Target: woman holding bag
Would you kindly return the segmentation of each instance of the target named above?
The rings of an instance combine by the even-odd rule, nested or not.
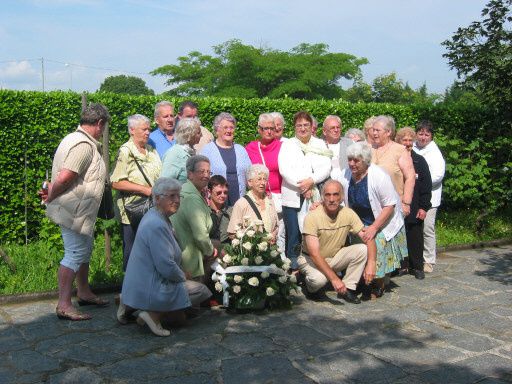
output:
[[[128,117],[128,131],[130,135],[130,139],[120,147],[113,172],[110,178],[114,190],[118,191],[116,199],[116,205],[118,216],[121,222],[123,245],[123,270],[126,270],[126,268],[135,237],[136,227],[138,223],[130,222],[124,206],[129,206],[143,197],[150,199],[152,187],[155,181],[159,177],[161,170],[161,161],[158,154],[155,149],[147,144],[150,132],[150,120],[146,117],[140,114],[136,114]]]

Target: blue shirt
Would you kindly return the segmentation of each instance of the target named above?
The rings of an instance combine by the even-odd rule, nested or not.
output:
[[[149,136],[148,144],[155,148],[159,155],[161,160],[163,159],[165,152],[169,149],[175,144],[175,140],[169,140],[163,131],[162,131],[157,127]]]

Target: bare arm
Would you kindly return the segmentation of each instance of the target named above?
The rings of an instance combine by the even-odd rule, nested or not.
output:
[[[72,171],[64,168],[60,171],[56,180],[52,183],[48,183],[48,195],[45,203],[49,203],[59,196],[63,194],[70,186],[76,179],[78,177],[78,173]]]
[[[404,178],[404,193],[402,199],[402,211],[406,217],[410,212],[410,205],[413,197],[413,193],[415,182],[415,173],[411,155],[406,151],[402,155],[398,160],[398,164],[403,174]]]
[[[371,225],[365,228],[360,232],[363,235],[360,235],[361,238],[365,243],[370,240],[374,240],[376,234],[387,222],[389,218],[394,212],[394,205],[384,207],[379,215]]]
[[[345,285],[320,254],[320,246],[318,237],[310,235],[305,235],[306,244],[309,255],[318,270],[326,276],[326,277],[331,283],[336,292],[341,293],[346,293],[346,289],[347,289]]]
[[[122,181],[114,182],[112,184],[112,188],[119,191],[123,192],[140,194],[141,195],[150,196],[152,188],[150,186],[146,186],[134,183],[127,180],[120,180]]]
[[[375,277],[376,271],[376,244],[374,239],[364,240],[364,232],[363,230],[358,233],[359,236],[367,246],[367,261],[363,275],[366,285],[370,284]]]

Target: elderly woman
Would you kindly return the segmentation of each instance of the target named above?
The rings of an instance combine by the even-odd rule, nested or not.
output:
[[[115,166],[110,178],[112,184],[112,188],[118,191],[117,198],[117,206],[122,228],[123,250],[123,270],[126,270],[126,268],[135,237],[136,228],[132,226],[124,208],[125,204],[128,204],[141,196],[151,196],[152,185],[159,176],[161,171],[161,161],[157,152],[152,146],[148,145],[148,140],[150,132],[150,120],[146,117],[139,114],[128,116],[128,131],[130,135],[130,139],[119,148]]]
[[[350,139],[354,142],[365,141],[366,139],[365,135],[363,131],[357,128],[349,128],[345,134],[345,137]]]
[[[212,174],[224,176],[229,184],[228,206],[232,206],[240,197],[244,195],[246,182],[245,177],[246,170],[252,164],[245,149],[240,145],[234,143],[234,133],[236,126],[236,119],[230,114],[222,111],[214,120],[214,128],[216,136],[216,140],[203,147],[200,153],[209,158],[210,161]]]
[[[275,241],[277,235],[278,225],[278,219],[276,210],[272,200],[267,195],[265,191],[268,182],[269,174],[268,168],[260,164],[254,164],[249,167],[246,174],[249,190],[246,195],[235,203],[228,226],[227,231],[229,235],[235,235],[238,225],[242,225],[245,217],[251,217],[252,221],[261,220],[264,226],[265,232],[270,233]]]
[[[370,118],[366,119],[363,125],[363,131],[366,138],[366,142],[371,148],[373,144],[373,124],[375,120],[376,116],[371,116]]]
[[[181,268],[181,250],[174,236],[173,227],[168,217],[176,213],[180,205],[180,192],[181,186],[178,181],[170,178],[161,178],[156,181],[152,190],[154,206],[143,218],[139,227],[123,283],[120,305],[117,316],[120,323],[125,324],[129,313],[140,309],[137,321],[140,325],[146,324],[156,336],[170,336],[170,331],[162,327],[161,322],[183,323],[185,319],[184,309],[191,306],[196,306],[211,296],[211,292],[203,284],[192,281],[187,281],[185,272]]]
[[[372,130],[373,143],[372,156],[372,162],[381,167],[386,171],[391,178],[393,184],[401,200],[401,206],[404,216],[409,216],[415,180],[415,174],[411,156],[404,146],[393,141],[395,133],[395,122],[392,117],[380,115],[376,117],[373,123]]]
[[[413,150],[424,157],[428,165],[432,182],[432,188],[431,207],[427,212],[424,222],[424,227],[423,231],[424,237],[424,248],[423,252],[424,262],[424,272],[433,272],[433,267],[436,262],[436,248],[435,221],[438,207],[440,207],[442,190],[442,182],[445,172],[445,161],[442,154],[437,145],[433,140],[434,134],[434,129],[432,124],[429,120],[424,120],[419,123],[416,129],[417,139],[413,146]]]
[[[417,279],[424,279],[423,260],[423,249],[424,245],[423,232],[423,224],[427,212],[431,206],[431,195],[432,183],[430,174],[426,160],[421,156],[412,151],[413,144],[417,136],[411,127],[405,127],[397,131],[395,141],[405,146],[411,154],[415,173],[415,183],[411,205],[411,212],[405,219],[405,224],[409,257],[409,261],[408,265],[403,265],[403,269],[408,268],[410,273],[415,275]]]
[[[183,118],[178,121],[178,124],[175,130],[175,136],[176,144],[168,150],[166,152],[163,158],[161,176],[174,178],[181,182],[181,184],[185,183],[187,179],[186,162],[188,158],[195,154],[193,147],[198,143],[201,137],[200,121],[196,118]]]
[[[178,242],[183,252],[183,269],[190,275],[193,280],[206,281],[209,275],[209,266],[213,260],[217,255],[217,250],[215,249],[209,236],[212,226],[211,211],[203,194],[208,184],[210,177],[210,162],[207,157],[200,155],[196,155],[189,158],[186,163],[187,175],[188,180],[184,183],[181,192],[181,196],[182,200],[180,209],[171,219],[175,229]]]
[[[287,139],[288,138],[284,137],[283,136],[285,125],[285,121],[283,115],[279,112],[272,112],[270,114],[274,120],[275,125],[274,136],[275,140],[283,141]]]
[[[402,259],[408,257],[404,221],[400,208],[400,200],[388,174],[381,168],[371,163],[372,155],[371,150],[365,143],[354,143],[347,150],[347,155],[350,167],[340,171],[334,170],[330,177],[341,182],[345,192],[345,205],[349,207],[356,212],[365,226],[364,233],[362,237],[365,241],[375,239],[377,250],[376,278],[372,294],[375,298],[382,296],[384,289],[385,276],[400,267]]]
[[[312,117],[308,112],[300,111],[294,115],[295,137],[283,142],[278,159],[279,169],[283,179],[281,191],[282,195],[282,212],[286,232],[285,251],[286,257],[292,260],[292,269],[298,270],[297,258],[299,254],[301,237],[298,214],[303,204],[307,200],[312,201],[320,196],[316,185],[323,182],[330,176],[332,151],[328,150],[323,140],[311,136]]]

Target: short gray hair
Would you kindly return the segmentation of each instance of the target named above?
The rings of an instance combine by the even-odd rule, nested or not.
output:
[[[391,137],[395,137],[395,120],[390,116],[384,115],[380,115],[376,117],[375,118],[372,125],[373,126],[377,123],[383,123],[384,127],[384,129],[391,132]]]
[[[268,122],[272,122],[275,126],[275,122],[273,117],[272,114],[268,113],[263,113],[259,115],[258,122],[258,126],[262,127],[261,126],[262,124]]]
[[[221,122],[224,120],[226,120],[232,123],[236,129],[236,120],[232,114],[225,112],[221,112],[220,114],[215,117],[213,124],[214,130],[217,131],[219,127]]]
[[[269,171],[267,167],[262,164],[251,164],[246,171],[246,180],[251,180],[261,174],[264,174],[267,178],[268,180],[269,175]]]
[[[324,183],[323,183],[320,189],[320,194],[323,200],[324,191],[326,187],[327,186],[331,184],[335,184],[339,186],[340,188],[342,200],[344,195],[344,191],[343,186],[338,180],[328,178]]]
[[[197,130],[201,131],[200,130],[200,123],[199,119],[195,118],[181,118],[178,122],[174,135],[177,144],[181,144],[181,145],[189,143],[192,138]]]
[[[174,107],[172,103],[166,100],[164,100],[155,104],[154,112],[154,116],[155,120],[158,116],[159,118],[160,110],[159,112],[160,107],[166,106],[170,106],[173,110],[174,112]]]
[[[173,178],[167,177],[159,177],[155,182],[152,188],[152,197],[154,202],[157,196],[161,196],[166,194],[170,191],[181,191],[181,183],[177,180]]]
[[[364,133],[361,129],[356,128],[352,128],[348,129],[344,137],[351,138],[351,136],[358,136],[361,140],[359,141],[363,141],[367,138],[366,137]]]
[[[323,125],[324,127],[328,120],[333,119],[337,121],[340,125],[341,128],[342,124],[342,121],[340,117],[336,115],[328,115],[324,120]]]
[[[270,114],[274,120],[279,119],[281,120],[283,124],[283,129],[285,125],[285,120],[283,116],[280,112],[271,112]]]
[[[366,144],[362,142],[357,142],[350,145],[347,149],[347,158],[350,159],[354,158],[361,159],[369,167],[371,163],[372,155],[371,148]]]
[[[149,127],[151,123],[149,119],[145,116],[141,114],[135,114],[128,117],[128,131],[130,134],[130,130],[143,123],[147,124]]]
[[[196,171],[196,165],[201,162],[206,162],[210,164],[210,162],[209,158],[203,155],[195,155],[188,158],[186,164],[186,168],[187,172],[192,172]]]

